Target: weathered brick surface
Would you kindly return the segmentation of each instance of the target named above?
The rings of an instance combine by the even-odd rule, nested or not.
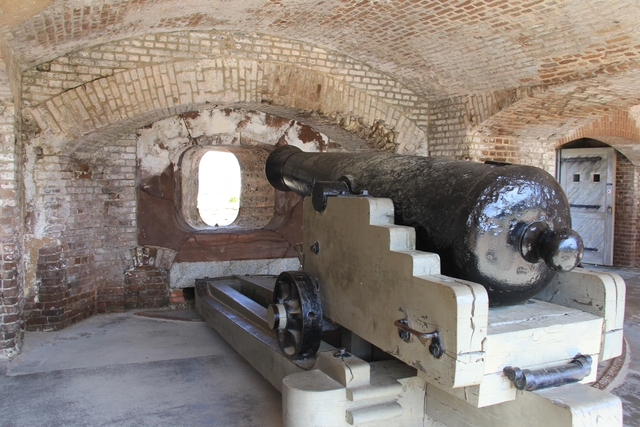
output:
[[[59,329],[97,312],[124,308],[121,291],[125,284],[119,255],[123,247],[135,247],[136,228],[135,211],[135,137],[124,136],[112,145],[104,147],[91,158],[68,156],[36,156],[34,167],[35,185],[28,206],[27,217],[31,219],[26,233],[27,251],[38,260],[36,265],[28,264],[25,274],[27,278],[34,278],[34,284],[27,289],[28,301],[25,309],[28,314],[27,328],[31,330]]]
[[[161,307],[166,306],[169,302],[169,289],[168,272],[165,270],[156,269],[152,267],[137,267],[137,269],[125,272],[125,283],[124,294],[125,308],[129,309],[140,308]]]
[[[431,141],[429,148],[429,155],[434,156],[443,156],[461,159],[469,158],[469,145],[467,139],[467,135],[469,131],[469,126],[466,119],[467,115],[467,100],[462,97],[457,97],[430,103],[430,117],[428,131]]]
[[[555,149],[578,138],[592,137],[619,149],[614,257],[617,264],[638,266],[638,177],[640,130],[640,35],[636,30],[640,3],[631,1],[538,0],[434,2],[398,1],[248,2],[239,0],[223,2],[182,1],[179,8],[168,8],[163,0],[90,0],[82,3],[56,0],[43,12],[0,31],[0,50],[7,63],[7,73],[0,71],[0,343],[1,355],[11,355],[18,348],[25,320],[29,329],[58,329],[94,313],[165,304],[169,301],[166,273],[176,254],[170,250],[136,245],[136,129],[174,115],[223,106],[260,110],[321,127],[335,148],[364,152],[364,139],[374,149],[424,155],[444,155],[476,161],[493,160],[530,164],[555,172]]]
[[[125,119],[132,119],[156,110],[163,110],[166,114],[180,112],[172,109],[193,104],[232,102],[273,103],[307,111],[312,110],[331,116],[344,112],[352,113],[368,126],[381,121],[397,134],[398,152],[426,152],[426,138],[421,127],[427,124],[428,116],[425,100],[386,75],[348,57],[309,45],[268,36],[252,36],[212,32],[179,32],[126,40],[71,54],[25,71],[25,104],[33,108],[35,120],[41,128],[75,139]]]
[[[624,156],[619,153],[617,155],[616,183],[615,221],[614,244],[614,265],[633,267],[639,267],[638,253],[640,249],[640,235],[638,231],[639,218],[640,212],[638,204],[640,203],[640,174],[638,168],[634,165]]]
[[[187,302],[185,298],[183,289],[174,289],[170,291],[170,303],[175,305],[186,304],[186,301]]]
[[[543,141],[560,140],[560,144],[591,135],[607,135],[603,132],[625,132],[625,127],[630,133],[620,135],[637,140],[637,125],[631,122],[627,125],[621,122],[627,121],[632,108],[640,103],[640,81],[635,74],[630,73],[608,78],[599,78],[577,82],[555,87],[520,90],[513,93],[515,102],[497,104],[507,106],[490,115],[472,131],[475,135],[504,137]]]
[[[409,108],[420,106],[423,100],[395,80],[365,64],[343,55],[304,43],[266,35],[224,33],[212,31],[184,32],[151,35],[104,44],[91,49],[71,53],[25,71],[23,75],[25,101],[31,105],[40,103],[66,90],[128,70],[143,68],[150,65],[188,60],[228,57],[258,61],[265,64],[284,64],[329,75],[342,82],[391,104]],[[252,79],[253,70],[239,71],[239,79]],[[261,89],[261,85],[257,83],[242,89],[258,94]],[[268,73],[265,68],[264,73],[283,77],[289,69],[278,70],[274,73]],[[322,88],[315,87],[314,97],[322,98]]]
[[[440,155],[459,158],[474,158],[487,157],[486,154],[472,155],[469,151],[474,142],[474,137],[481,138],[485,136],[493,137],[498,136],[507,137],[505,120],[500,120],[500,129],[484,129],[491,126],[486,121],[499,113],[506,116],[511,111],[509,107],[534,94],[533,90],[519,90],[515,89],[448,98],[429,102],[429,123],[428,130],[430,155]]]
[[[131,258],[124,275],[125,279],[123,296],[124,308],[128,309],[141,308],[164,307],[170,302],[170,295],[168,275],[168,270],[175,257],[175,252],[164,248],[149,246],[140,246],[131,251]],[[182,302],[176,300],[172,293],[172,302]]]
[[[544,90],[514,90],[435,101],[430,103],[430,118],[428,130],[430,155],[441,155],[481,161],[494,160],[535,165],[553,173],[555,168],[555,148],[568,142],[585,137],[595,137],[611,145],[625,154],[635,162],[639,161],[640,157],[634,147],[640,139],[639,120],[621,103],[618,111],[611,112],[612,104],[611,94],[606,96],[598,96],[594,87],[585,90],[575,87],[569,91],[565,86],[561,95],[557,97],[554,89]],[[625,80],[630,88],[639,83],[621,78],[614,86],[622,95]],[[628,97],[620,95],[621,102],[630,104]],[[630,103],[640,102],[639,98]]]
[[[594,76],[609,75],[637,67],[640,45],[640,35],[633,31],[640,8],[635,1],[606,2],[577,0],[445,1],[440,2],[332,0],[322,2],[303,0],[292,2],[262,1],[247,3],[242,0],[215,3],[184,0],[178,8],[165,6],[162,1],[95,0],[89,3],[59,2],[26,22],[7,31],[5,37],[11,41],[14,58],[27,68],[88,45],[126,38],[133,33],[159,33],[184,29],[203,29],[218,28],[243,34],[249,39],[253,33],[276,34],[288,40],[314,40],[318,46],[334,46],[345,55],[357,59],[389,74],[416,92],[435,98],[558,83]],[[118,54],[125,60],[149,60],[162,47],[143,44],[124,47]],[[187,53],[197,53],[204,45],[183,44],[166,40],[166,44]],[[277,46],[280,57],[299,52],[289,41]],[[240,37],[225,37],[223,32],[220,41],[224,49],[242,43]],[[90,69],[81,74],[93,75]]]
[[[7,74],[0,70],[0,258],[0,357],[10,356],[19,350],[24,330],[23,306],[24,302],[21,271],[20,230],[20,211],[18,189],[19,191],[17,161],[15,119],[15,106],[12,101]]]

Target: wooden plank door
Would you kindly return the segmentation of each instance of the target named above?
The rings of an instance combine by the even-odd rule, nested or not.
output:
[[[559,180],[568,198],[571,210],[572,226],[581,236],[584,242],[585,252],[582,262],[590,264],[613,265],[613,234],[615,182],[615,152],[613,148],[585,148],[583,149],[566,149],[560,150]]]

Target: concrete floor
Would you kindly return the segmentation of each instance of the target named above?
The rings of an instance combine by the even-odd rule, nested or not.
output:
[[[128,313],[96,316],[58,332],[27,332],[22,353],[11,361],[0,361],[0,425],[8,427],[57,426],[239,426],[277,427],[281,425],[281,395],[205,323],[147,318]],[[622,399],[625,413],[625,426],[640,427],[640,270],[597,268],[619,273],[627,282],[627,294],[625,332],[630,356],[622,371],[611,385],[614,393]]]
[[[142,317],[129,313],[94,316],[59,332],[30,332],[25,339],[23,352],[8,363],[0,364],[0,405],[0,425],[8,427],[143,426],[254,426],[281,427],[281,395],[204,322],[170,321]]]

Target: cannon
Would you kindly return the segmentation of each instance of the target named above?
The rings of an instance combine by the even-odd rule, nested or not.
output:
[[[278,190],[295,192],[304,196],[312,196],[316,210],[322,210],[328,195],[361,194],[392,199],[396,223],[413,227],[416,231],[416,249],[440,254],[442,274],[479,283],[487,289],[491,306],[518,304],[539,293],[558,272],[570,271],[580,262],[584,250],[581,238],[571,227],[569,205],[562,189],[553,177],[539,168],[495,162],[477,163],[444,158],[393,155],[386,153],[306,153],[294,146],[282,146],[271,153],[266,162],[265,171],[269,182]]]
[[[578,268],[583,249],[579,236],[571,230],[567,202],[555,179],[537,168],[494,163],[480,164],[452,160],[371,153],[305,153],[287,145],[271,152],[264,171],[274,187],[306,196],[303,203],[302,269],[271,276],[239,276],[196,279],[196,309],[214,329],[282,393],[284,427],[350,427],[498,426],[557,427],[622,425],[622,404],[618,397],[587,385],[597,380],[597,364],[622,354],[625,286],[621,276]]]

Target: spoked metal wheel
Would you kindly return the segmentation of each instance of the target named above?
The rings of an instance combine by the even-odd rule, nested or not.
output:
[[[320,301],[319,290],[307,273],[297,271],[293,272],[284,272],[279,275],[276,282],[273,295],[273,303],[268,308],[268,320],[270,328],[275,329],[279,345],[284,354],[291,359],[303,358],[314,355],[317,351],[320,344],[322,328],[322,311]]]

